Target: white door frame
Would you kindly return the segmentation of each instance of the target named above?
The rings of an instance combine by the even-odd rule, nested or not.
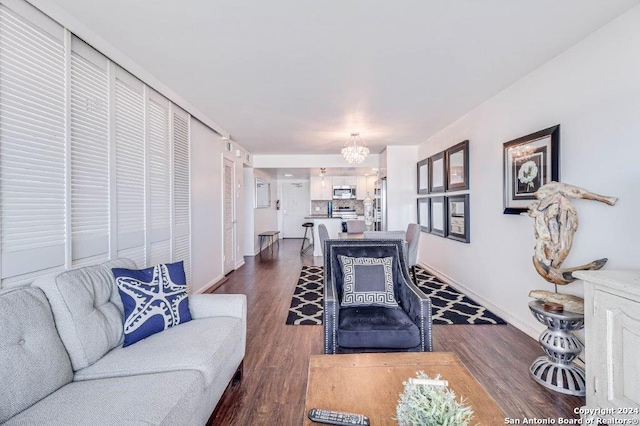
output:
[[[236,180],[235,171],[236,163],[231,159],[222,154],[222,174],[221,179],[222,185],[222,203],[221,207],[222,211],[222,230],[221,251],[223,255],[222,258],[222,267],[223,275],[226,275],[235,270],[236,258],[236,252],[235,248],[236,244],[236,212],[235,181]],[[231,192],[230,196],[231,200],[231,220],[232,224],[231,231],[231,259],[227,260],[226,257],[227,255],[225,251],[225,228],[226,224],[225,217],[225,176],[225,168],[228,161],[231,166]],[[225,268],[226,264],[230,265],[230,268]]]

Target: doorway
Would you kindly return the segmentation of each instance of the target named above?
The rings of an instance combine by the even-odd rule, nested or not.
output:
[[[283,238],[303,238],[304,234],[304,229],[301,225],[306,222],[305,217],[309,215],[310,209],[310,199],[309,186],[308,182],[282,182],[282,189],[283,231]]]

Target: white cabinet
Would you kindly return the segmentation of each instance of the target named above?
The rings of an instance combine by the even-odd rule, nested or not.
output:
[[[586,404],[586,409],[601,409],[600,415],[592,416],[586,415],[585,418],[596,417],[611,419],[636,419],[640,418],[640,311],[640,271],[586,271],[574,272],[574,276],[585,281],[585,310]],[[602,415],[608,408],[613,415]]]
[[[371,176],[358,176],[357,179],[356,192],[358,200],[364,200],[368,196],[372,199],[374,198],[375,190],[375,183],[377,180],[377,176],[373,175]]]
[[[331,177],[324,177],[324,185],[323,182],[322,177],[311,176],[310,179],[310,200],[332,200],[333,193],[332,188],[333,183]]]
[[[355,176],[333,176],[333,185],[336,186],[357,186],[357,177]]]
[[[366,192],[368,196],[372,199],[374,198],[375,192],[375,183],[376,183],[378,179],[376,175],[371,175],[366,177]]]
[[[365,176],[357,176],[356,192],[356,196],[357,200],[363,200],[366,198],[367,188],[366,189],[367,177]]]

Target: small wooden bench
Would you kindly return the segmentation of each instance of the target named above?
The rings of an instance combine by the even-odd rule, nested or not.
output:
[[[281,231],[266,231],[259,234],[259,238],[260,253],[262,252],[262,248],[263,242],[266,238],[270,244],[271,248],[271,252],[273,252],[273,248],[274,238],[278,241],[278,250],[279,248],[279,240],[278,235]]]

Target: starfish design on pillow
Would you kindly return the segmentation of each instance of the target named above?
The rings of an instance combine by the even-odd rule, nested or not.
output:
[[[132,298],[135,302],[135,307],[130,315],[126,319],[124,325],[124,333],[128,334],[134,331],[144,324],[148,319],[155,315],[162,315],[165,329],[180,323],[179,305],[187,296],[184,285],[173,283],[166,265],[154,266],[152,282],[145,282],[129,277],[119,277],[116,281],[120,290]]]

